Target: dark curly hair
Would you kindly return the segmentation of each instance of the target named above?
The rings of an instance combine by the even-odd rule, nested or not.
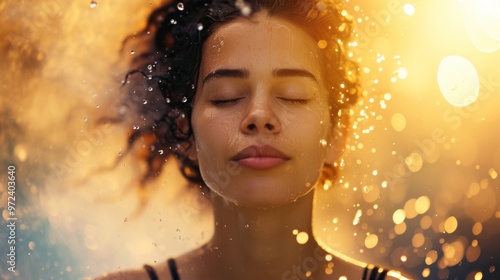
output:
[[[144,144],[144,152],[140,155],[147,164],[147,171],[142,175],[141,186],[160,174],[162,167],[169,157],[174,156],[180,163],[182,175],[190,182],[205,188],[197,163],[188,157],[187,151],[192,141],[193,133],[191,125],[192,103],[195,95],[203,44],[216,28],[238,17],[249,17],[262,10],[266,10],[270,16],[286,19],[302,28],[318,41],[324,61],[323,70],[325,80],[331,90],[330,107],[333,122],[339,119],[340,111],[357,102],[359,93],[358,70],[357,65],[349,59],[344,46],[350,38],[352,27],[351,22],[341,4],[330,0],[184,0],[182,1],[171,1],[156,9],[149,16],[146,27],[137,34],[126,39],[124,44],[137,39],[142,50],[136,51],[132,63],[133,70],[127,74],[128,101],[135,100],[133,107],[140,116],[139,121],[130,132],[128,150],[134,149],[141,138]],[[336,173],[333,166],[329,165],[324,167],[323,177],[330,178]]]

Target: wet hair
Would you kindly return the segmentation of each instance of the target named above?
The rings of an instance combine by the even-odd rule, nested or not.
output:
[[[147,164],[146,172],[142,174],[141,187],[159,175],[165,162],[173,156],[180,162],[180,169],[184,177],[190,182],[205,188],[197,163],[187,155],[192,142],[193,132],[191,124],[192,104],[196,91],[198,76],[202,55],[203,44],[214,30],[238,17],[250,17],[255,13],[264,10],[271,16],[286,19],[306,31],[317,41],[324,62],[322,66],[325,81],[330,92],[330,107],[333,123],[338,120],[342,110],[356,103],[359,94],[358,71],[356,64],[349,59],[344,46],[349,40],[352,29],[351,22],[341,4],[331,0],[185,0],[183,1],[171,1],[156,9],[149,16],[146,27],[138,33],[126,39],[124,44],[136,40],[143,49],[135,52],[131,70],[127,76],[128,100],[137,100],[133,107],[139,115],[139,121],[129,135],[128,150],[134,149],[142,139],[144,150],[140,155]],[[328,165],[323,168],[323,177],[332,179],[335,174],[334,166]]]

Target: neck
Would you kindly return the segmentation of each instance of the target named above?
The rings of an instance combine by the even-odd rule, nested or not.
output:
[[[311,192],[294,202],[283,206],[265,209],[258,209],[239,206],[229,203],[218,197],[214,197],[214,215],[215,225],[214,236],[208,246],[220,267],[215,265],[218,271],[238,276],[245,275],[252,279],[280,279],[284,273],[301,263],[304,259],[313,255],[318,248],[312,232],[312,212],[314,197],[314,191]],[[304,236],[308,236],[308,241],[304,243]]]

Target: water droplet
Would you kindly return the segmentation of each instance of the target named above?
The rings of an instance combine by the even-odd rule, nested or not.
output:
[[[158,153],[161,155],[163,155],[164,151],[162,150],[158,150]]]
[[[148,102],[148,101],[144,99],[143,102],[143,104],[147,104]]]
[[[328,143],[327,142],[325,139],[322,139],[321,138],[320,143],[322,147],[326,147]]]
[[[153,87],[150,87],[149,86],[148,91],[152,92],[150,91],[153,91]]]
[[[130,54],[134,55],[132,54],[135,54],[135,51],[133,50],[131,50],[130,53]]]
[[[170,23],[174,25],[178,23],[177,22],[175,19],[171,19],[170,22]]]
[[[95,1],[91,1],[90,4],[90,8],[93,8],[91,9],[96,8],[97,4],[97,2]]]
[[[101,106],[97,105],[96,104],[96,108],[99,108]]]
[[[326,40],[319,40],[317,44],[320,49],[325,49],[327,47],[328,43]]]
[[[150,63],[147,67],[147,69],[151,71],[153,67]]]
[[[133,128],[135,130],[139,130],[140,127],[136,125],[134,125]]]
[[[187,101],[187,97],[184,96],[182,99],[182,103],[186,103]]]
[[[203,29],[203,24],[202,23],[198,23],[197,26],[198,31],[204,30]]]
[[[178,3],[177,6],[178,10],[183,11],[184,9],[184,4],[181,2],[182,3]]]
[[[168,98],[165,99],[167,103],[170,103],[171,102],[170,98],[166,97]]]
[[[243,227],[248,228],[249,228],[249,225],[247,224]]]

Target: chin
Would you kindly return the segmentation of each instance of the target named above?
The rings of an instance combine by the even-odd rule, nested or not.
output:
[[[215,193],[226,201],[235,205],[243,207],[261,209],[275,208],[293,203],[310,192],[313,188],[313,185],[309,188],[302,188],[300,191],[296,189],[291,193],[289,187],[273,187],[268,185],[264,186],[254,187],[241,188],[236,187],[222,193],[215,191]]]

